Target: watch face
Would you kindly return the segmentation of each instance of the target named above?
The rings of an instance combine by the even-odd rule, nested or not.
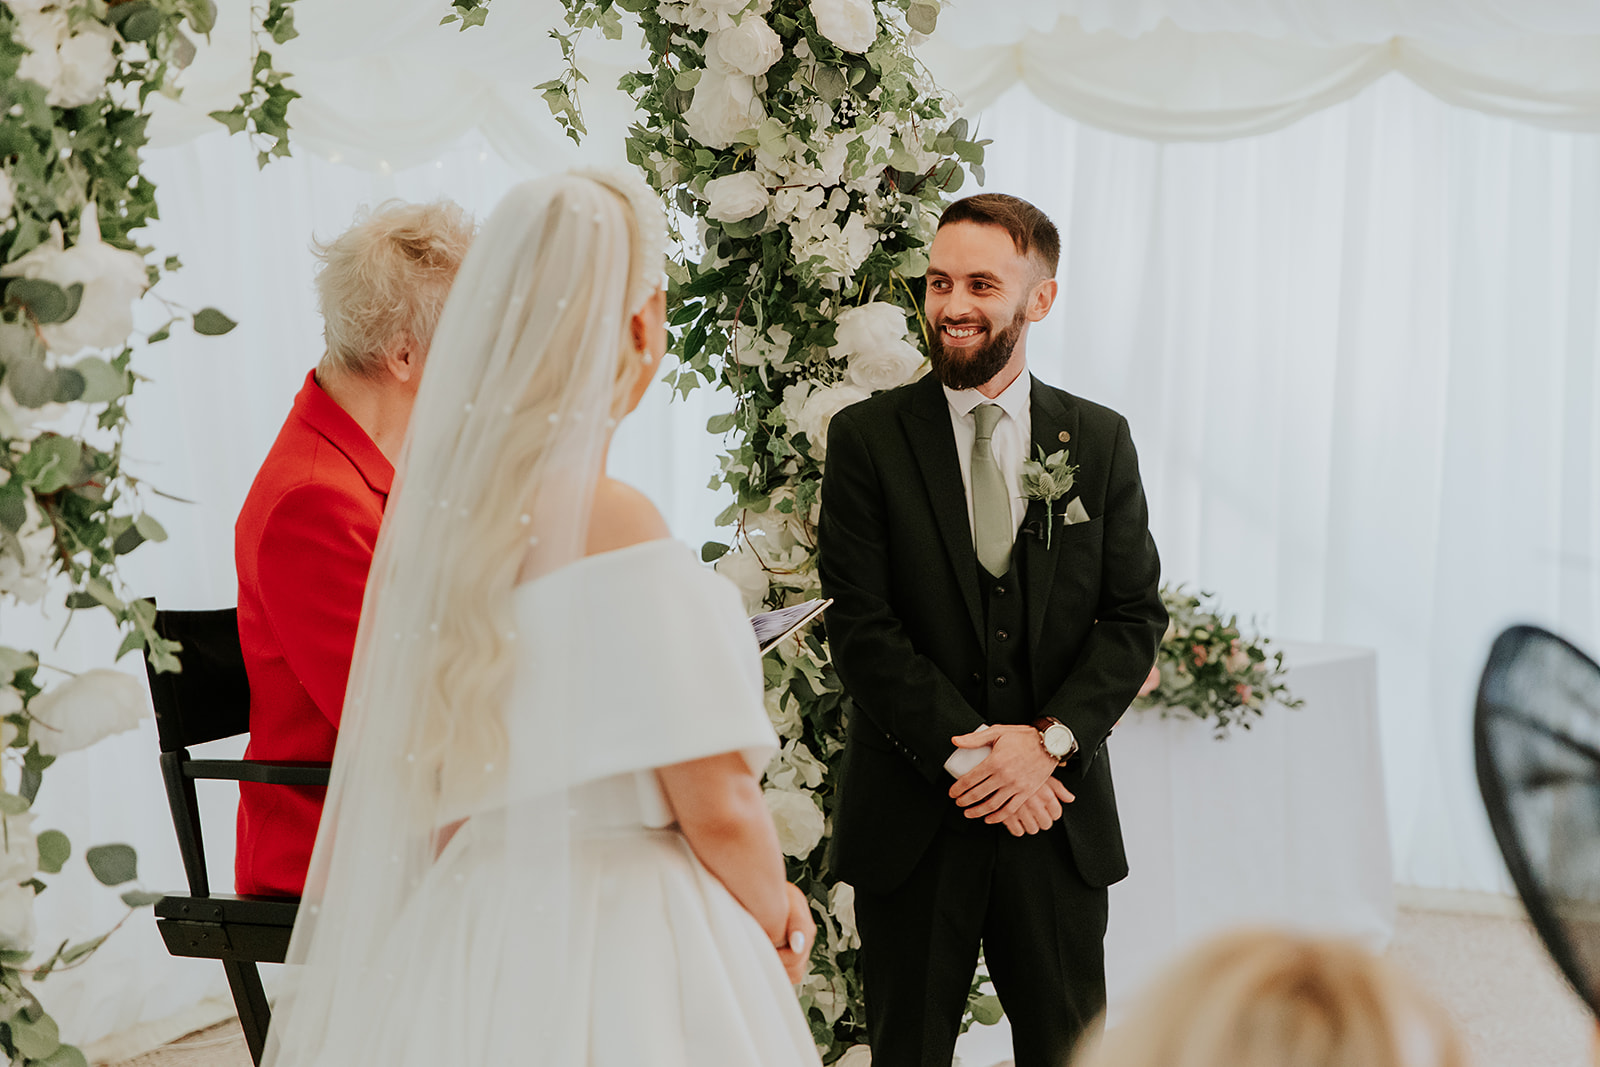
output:
[[[1071,731],[1061,724],[1053,724],[1044,731],[1043,740],[1046,750],[1052,755],[1060,758],[1068,754],[1071,748],[1072,740]]]

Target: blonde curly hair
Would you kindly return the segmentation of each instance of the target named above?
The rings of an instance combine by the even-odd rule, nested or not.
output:
[[[1073,1067],[1466,1067],[1462,1042],[1445,1012],[1410,981],[1358,944],[1271,930],[1242,930],[1221,936],[1189,953],[1161,977],[1127,1018],[1110,1030],[1097,1048],[1090,1042],[1075,1059]]]
[[[370,377],[380,370],[383,357],[400,338],[410,338],[425,354],[454,279],[475,234],[475,224],[462,208],[447,200],[418,204],[392,200],[359,212],[351,228],[328,242],[313,241],[312,250],[321,263],[315,281],[327,348],[317,369]]]

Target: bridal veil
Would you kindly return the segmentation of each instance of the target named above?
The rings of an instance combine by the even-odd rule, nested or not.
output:
[[[288,960],[291,965],[267,1043],[268,1067],[384,1062],[382,1049],[424,1032],[455,1052],[440,1063],[526,1062],[527,1047],[502,1047],[515,1033],[559,1035],[567,979],[570,841],[567,707],[520,708],[515,730],[502,713],[515,670],[518,584],[552,574],[583,556],[592,496],[625,387],[638,369],[628,322],[660,284],[665,233],[659,202],[640,182],[612,176],[561,175],[516,186],[489,217],[461,269],[436,330],[369,578],[326,804]],[[418,945],[437,942],[441,922],[483,946],[461,946],[486,972],[468,976],[474,994],[431,1006],[423,992],[432,966]],[[499,864],[489,881],[513,891],[462,896],[451,910],[418,906],[419,894],[436,903],[452,857],[470,835],[476,865]],[[573,583],[542,583],[530,593],[542,617],[559,617]],[[434,924],[429,937],[411,937],[421,923]]]

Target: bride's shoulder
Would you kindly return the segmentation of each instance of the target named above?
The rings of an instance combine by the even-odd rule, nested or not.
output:
[[[659,510],[647,496],[636,488],[610,478],[603,478],[596,487],[592,509],[587,548],[588,554],[593,555],[670,537],[670,531]]]

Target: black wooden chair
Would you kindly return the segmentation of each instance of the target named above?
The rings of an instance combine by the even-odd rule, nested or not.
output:
[[[158,729],[161,767],[190,893],[166,895],[155,906],[158,927],[171,955],[221,960],[253,1061],[260,1064],[271,1014],[256,964],[284,961],[299,902],[294,898],[244,897],[210,892],[195,784],[196,779],[229,780],[280,785],[325,786],[329,780],[327,763],[275,763],[251,760],[192,759],[187,747],[249,732],[249,687],[238,634],[235,608],[204,611],[157,611],[155,628],[162,637],[180,642],[181,673],[157,673],[146,666]]]

